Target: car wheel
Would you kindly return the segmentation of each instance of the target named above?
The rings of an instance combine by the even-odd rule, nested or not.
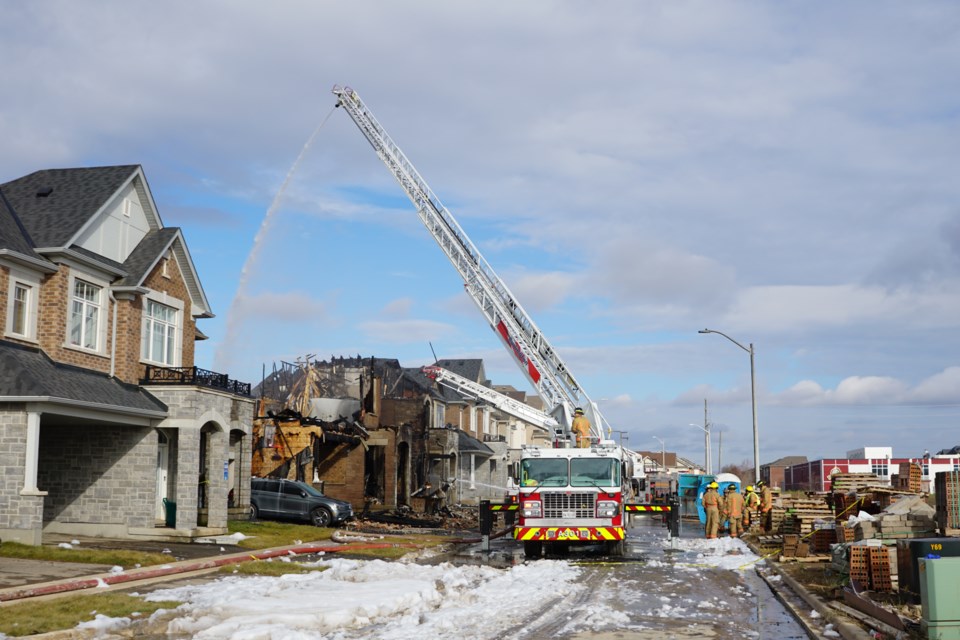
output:
[[[259,510],[255,504],[251,503],[249,506],[249,519],[252,521],[256,521],[259,516]]]
[[[317,507],[310,514],[311,523],[315,526],[320,527],[329,527],[332,520],[331,513],[326,509],[322,507]]]

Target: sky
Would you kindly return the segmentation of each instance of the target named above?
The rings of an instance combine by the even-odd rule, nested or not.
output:
[[[232,576],[152,591],[144,596],[147,601],[182,601],[173,616],[161,609],[152,620],[167,619],[166,633],[175,637],[251,639],[282,638],[290,640],[363,638],[484,640],[507,636],[542,637],[537,631],[546,620],[556,620],[550,638],[613,637],[626,631],[653,638],[676,625],[705,625],[715,630],[730,624],[731,611],[755,611],[759,599],[765,616],[773,618],[776,605],[763,583],[751,578],[760,559],[739,539],[726,538],[711,540],[678,538],[661,542],[672,554],[657,553],[639,565],[659,576],[659,591],[654,595],[620,566],[619,580],[610,580],[609,567],[604,567],[601,583],[585,578],[588,569],[566,561],[545,559],[504,568],[480,565],[330,558],[304,564],[320,570],[277,577]],[[100,614],[78,628],[96,630],[98,637],[127,628],[132,618],[111,618]],[[741,573],[736,577],[719,576],[713,569]]]
[[[461,280],[421,223],[408,199],[330,92],[335,84],[355,89],[536,322],[627,446],[704,459],[704,403],[713,435],[713,463],[753,463],[750,344],[753,348],[760,463],[784,456],[837,457],[863,446],[893,446],[894,456],[910,457],[960,444],[960,166],[960,6],[951,2],[774,2],[648,1],[483,3],[472,2],[184,1],[103,0],[97,3],[3,0],[0,46],[5,81],[0,110],[0,183],[39,169],[141,163],[165,225],[181,227],[215,317],[198,323],[210,339],[197,345],[197,365],[255,384],[278,363],[308,356],[376,356],[419,367],[438,358],[483,358],[490,381],[534,392],[466,294]]]

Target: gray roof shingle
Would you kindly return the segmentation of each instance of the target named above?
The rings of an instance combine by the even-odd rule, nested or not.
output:
[[[123,383],[102,373],[56,362],[38,349],[0,340],[0,402],[4,397],[61,399],[99,405],[118,410],[146,411],[167,413],[167,406],[145,390],[137,386]]]
[[[139,168],[139,164],[101,167],[56,169],[42,170],[0,185],[0,189],[32,238],[35,247],[64,247],[77,232]]]

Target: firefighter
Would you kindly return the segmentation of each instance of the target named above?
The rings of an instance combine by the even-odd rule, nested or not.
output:
[[[583,408],[577,407],[574,412],[575,416],[571,426],[571,429],[576,437],[577,448],[589,448],[591,445],[590,433],[591,427],[590,421],[584,415]]]
[[[755,514],[760,504],[760,496],[755,493],[753,485],[748,485],[745,490],[744,500],[745,504],[744,509],[744,516],[743,523],[745,531],[749,529],[752,515]]]
[[[734,484],[727,485],[726,494],[724,501],[724,514],[729,524],[730,537],[737,538],[743,531],[743,527],[742,522],[744,510],[744,499]]]
[[[769,533],[772,528],[772,491],[762,479],[757,485],[760,490],[760,510],[762,527],[764,532]]]
[[[702,502],[706,515],[706,519],[705,530],[707,539],[716,539],[719,525],[719,517],[723,501],[717,490],[719,485],[715,482],[711,482],[702,496]]]

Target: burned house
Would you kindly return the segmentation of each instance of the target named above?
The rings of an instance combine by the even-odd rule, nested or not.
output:
[[[501,499],[507,484],[507,463],[511,446],[506,431],[512,428],[522,434],[514,439],[516,448],[526,440],[526,426],[519,427],[493,408],[438,385],[416,368],[405,368],[395,359],[357,357],[319,361],[308,358],[296,363],[281,363],[253,392],[260,397],[253,433],[252,474],[258,477],[282,477],[311,483],[332,497],[351,502],[356,510],[407,507],[424,512],[444,502],[472,504],[481,499]],[[485,381],[482,360],[443,360],[436,364],[477,381]]]

